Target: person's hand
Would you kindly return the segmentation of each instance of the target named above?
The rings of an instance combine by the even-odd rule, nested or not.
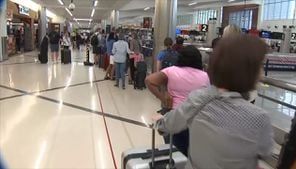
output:
[[[158,113],[156,115],[155,113],[152,117],[152,121],[155,122],[163,118],[164,116]]]

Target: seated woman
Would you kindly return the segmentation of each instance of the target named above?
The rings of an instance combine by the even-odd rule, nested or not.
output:
[[[200,52],[193,46],[187,46],[180,50],[180,54],[176,66],[172,66],[164,69],[151,75],[146,78],[146,83],[149,90],[158,98],[163,102],[167,104],[166,106],[172,109],[176,109],[187,97],[191,91],[202,88],[206,88],[210,85],[208,76],[206,72],[202,71],[202,60]],[[185,127],[184,131],[177,132],[173,136],[173,143],[183,154],[187,156],[188,144],[189,138],[188,131]],[[167,86],[168,91],[168,95],[164,95],[159,89],[159,87],[164,85]],[[169,141],[169,137],[165,137],[165,142],[168,143]],[[169,105],[169,102],[172,102],[172,105]],[[169,101],[171,97],[173,101]]]
[[[193,91],[189,96],[186,101],[163,117],[156,115],[152,118],[157,121],[156,126],[160,131],[174,134],[184,130],[189,129],[189,156],[186,168],[211,169],[256,169],[259,155],[263,157],[269,155],[273,144],[273,135],[270,120],[266,112],[260,108],[248,102],[244,97],[249,91],[254,90],[259,79],[264,58],[267,51],[267,47],[265,43],[258,38],[246,35],[239,35],[220,39],[222,40],[215,49],[210,59],[208,72],[212,86],[204,89]]]

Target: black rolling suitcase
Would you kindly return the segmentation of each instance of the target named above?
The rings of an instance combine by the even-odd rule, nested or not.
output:
[[[42,50],[38,55],[38,58],[41,64],[46,64],[48,61],[48,54],[46,53],[47,54],[43,53],[42,54]]]
[[[139,62],[138,61],[136,68],[134,82],[134,89],[138,89],[142,90],[142,89],[146,88],[145,81],[145,80],[147,73],[147,64],[143,61]]]
[[[184,169],[187,161],[187,158],[179,151],[172,145],[172,136],[170,136],[170,144],[159,146],[156,150],[155,145],[155,129],[152,129],[152,149],[146,148],[134,148],[123,152],[121,158],[122,169],[164,169],[168,168],[173,169]]]
[[[62,49],[61,52],[61,62],[65,64],[71,63],[71,50],[69,49]]]
[[[42,41],[40,47],[40,53],[38,55],[38,60],[39,60],[41,64],[46,64],[48,61],[48,38],[45,36]]]

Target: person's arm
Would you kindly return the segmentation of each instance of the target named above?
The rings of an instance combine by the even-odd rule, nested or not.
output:
[[[126,50],[128,54],[133,54],[133,53],[129,48],[127,41],[126,44]]]
[[[258,140],[258,155],[263,158],[268,157],[271,153],[274,142],[273,139],[273,132],[271,124],[270,119],[267,114],[264,114],[263,121],[263,126],[260,130]]]
[[[117,45],[113,44],[112,51],[112,55],[115,55],[116,51],[116,46]]]
[[[133,39],[130,43],[130,50],[133,51],[134,51],[134,43]]]
[[[148,89],[150,90],[153,95],[157,97],[157,98],[163,102],[165,102],[165,98],[163,94],[163,93],[160,92],[159,87],[167,84],[168,80],[168,78],[164,73],[160,72],[156,72],[148,76],[145,81]]]
[[[156,72],[159,72],[161,69],[161,63],[165,54],[164,55],[163,51],[159,52],[159,54],[157,56],[156,68]]]
[[[199,112],[213,97],[210,97],[206,96],[208,92],[207,90],[203,90],[201,91],[196,91],[192,92],[186,100],[186,101],[181,104],[177,109],[171,111],[165,114],[164,117],[157,120],[155,125],[158,130],[165,133],[169,133],[171,134],[178,133],[181,131],[185,130],[191,122],[191,121]]]
[[[156,72],[160,72],[161,66],[161,61],[157,60],[156,65]]]

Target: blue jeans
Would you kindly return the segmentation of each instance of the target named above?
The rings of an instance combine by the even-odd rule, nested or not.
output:
[[[119,85],[119,80],[121,77],[122,81],[122,85],[124,88],[125,84],[125,73],[126,63],[115,63],[116,65],[116,84]]]

